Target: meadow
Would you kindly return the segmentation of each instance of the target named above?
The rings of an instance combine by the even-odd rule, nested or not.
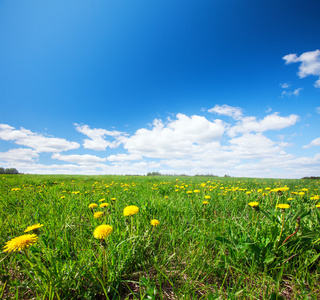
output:
[[[319,180],[286,180],[239,178],[152,176],[78,176],[56,175],[1,175],[0,180],[0,215],[1,221],[0,248],[0,299],[7,299],[320,299],[319,278],[320,264],[320,219]]]

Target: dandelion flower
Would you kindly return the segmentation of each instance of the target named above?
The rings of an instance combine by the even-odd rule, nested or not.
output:
[[[123,212],[124,216],[131,216],[138,213],[139,212],[139,208],[137,206],[131,205],[133,206],[129,206],[125,207]]]
[[[158,220],[154,219],[152,220],[151,221],[151,225],[154,226],[158,226],[160,223]]]
[[[205,205],[210,204],[208,203],[210,202],[206,201],[201,202]]]
[[[98,201],[101,202],[105,201],[105,198],[103,198]]]
[[[100,208],[107,207],[110,205],[107,203],[102,203],[101,205],[100,203]]]
[[[100,225],[95,229],[93,234],[96,239],[104,239],[106,238],[112,233],[113,229],[110,225]]]
[[[39,223],[31,226],[28,226],[24,232],[27,232],[39,229],[41,227],[45,225]]]
[[[99,218],[102,216],[103,216],[104,213],[102,212],[95,212],[94,214],[94,218],[98,219]]]
[[[211,196],[208,195],[207,194],[204,198],[208,200],[211,199]]]
[[[27,248],[33,244],[34,244],[37,242],[38,238],[36,234],[27,234],[14,238],[7,242],[3,249],[4,252],[13,252],[18,250],[19,251],[24,250],[22,249]]]
[[[279,204],[275,207],[282,209],[286,209],[290,208],[290,205],[288,204]]]
[[[110,199],[113,201],[115,201],[117,199],[114,197]]]
[[[259,205],[259,202],[253,201],[255,202],[250,202],[248,205],[252,207],[255,207]]]
[[[319,203],[315,206],[318,208],[320,208],[320,203]]]
[[[91,203],[89,206],[90,209],[93,209],[98,207],[99,206],[95,203]]]

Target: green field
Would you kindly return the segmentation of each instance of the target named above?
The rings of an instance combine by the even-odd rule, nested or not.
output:
[[[1,218],[0,299],[320,299],[319,279],[320,235],[319,180],[283,180],[205,177],[143,176],[117,176],[5,175],[0,178],[0,212]],[[94,236],[95,229],[102,224],[110,225],[113,231],[105,238]],[[138,207],[139,211],[130,216],[124,216],[124,208],[132,205]],[[37,229],[25,232],[26,227],[37,224],[44,225]],[[151,220],[159,220],[159,226],[151,226]],[[277,208],[278,204],[288,204],[289,208]]]

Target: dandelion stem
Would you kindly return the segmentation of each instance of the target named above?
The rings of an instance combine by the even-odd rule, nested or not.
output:
[[[282,225],[280,233],[279,240],[279,242],[281,238],[284,225],[284,215],[285,213],[283,209],[282,218]]]

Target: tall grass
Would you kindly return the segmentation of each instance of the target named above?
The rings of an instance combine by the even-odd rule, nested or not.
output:
[[[0,244],[2,251],[5,244],[13,238],[23,235],[27,226],[39,223],[45,225],[38,230],[38,242],[23,251],[2,252],[0,256],[0,298],[9,299],[319,299],[320,211],[316,206],[319,202],[319,181],[229,178],[115,176],[72,176],[8,175],[0,178],[0,211],[1,225]],[[114,231],[106,238],[101,240],[94,238],[93,231],[101,224],[111,225]],[[123,216],[124,207],[135,204],[139,209],[138,213],[128,217]],[[288,209],[277,208],[277,204],[290,204]],[[96,211],[105,213],[99,218],[93,218]],[[160,224],[153,227],[150,222],[155,218]],[[99,208],[100,203],[109,203],[106,208]],[[93,209],[88,208],[92,202],[99,206]],[[258,202],[259,206],[251,207],[249,202]]]

